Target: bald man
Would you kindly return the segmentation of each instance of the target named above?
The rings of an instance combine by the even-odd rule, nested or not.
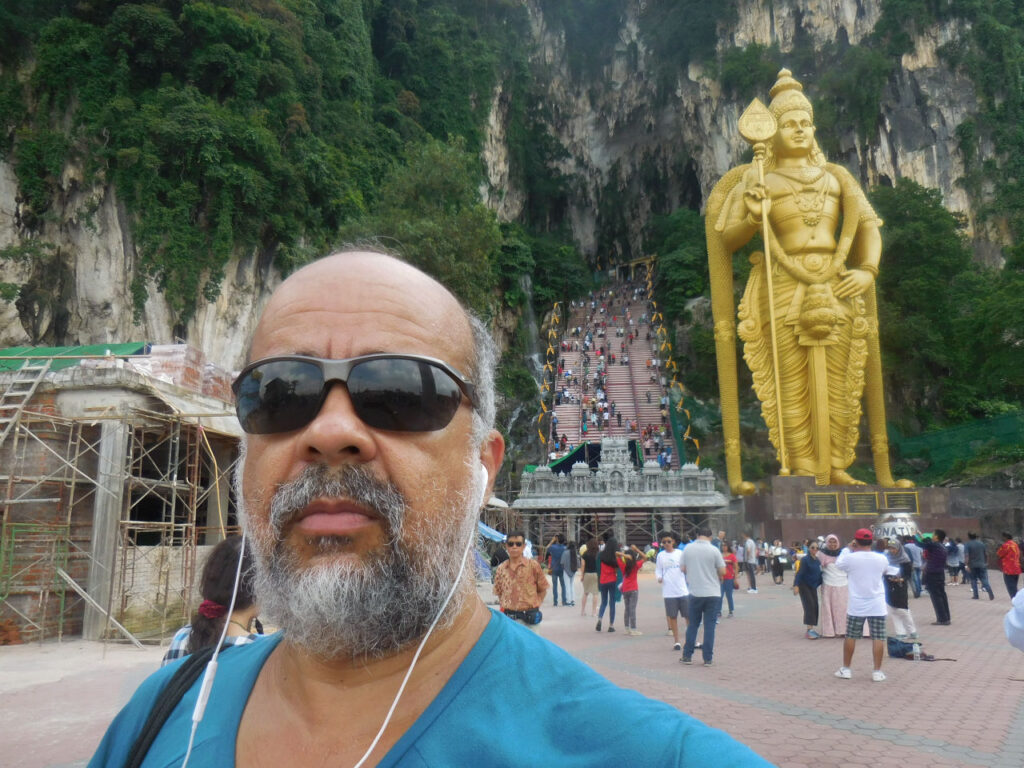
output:
[[[263,613],[284,630],[256,643],[223,651],[206,713],[195,734],[191,765],[213,766],[491,765],[628,762],[639,754],[659,765],[767,765],[743,745],[666,705],[616,687],[576,660],[478,600],[468,563],[479,512],[502,462],[505,445],[493,426],[495,350],[487,331],[441,284],[396,258],[376,253],[342,252],[310,264],[289,277],[271,297],[252,340],[248,364],[234,383],[238,416],[246,436],[236,484],[255,561],[254,589]],[[121,766],[175,664],[148,679],[108,731],[90,765]],[[142,766],[180,765],[188,748],[197,683],[162,725]],[[568,739],[567,733],[611,734],[603,739]],[[571,702],[549,693],[572,690]]]

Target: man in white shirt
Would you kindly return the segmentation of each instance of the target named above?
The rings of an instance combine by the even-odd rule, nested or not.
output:
[[[841,551],[835,566],[847,574],[848,582],[847,626],[843,649],[843,665],[835,672],[835,676],[842,679],[850,679],[852,675],[850,668],[857,638],[862,635],[864,620],[868,621],[871,638],[874,667],[871,680],[878,682],[887,679],[881,669],[886,641],[886,611],[884,577],[889,564],[885,555],[872,551],[873,534],[869,529],[863,528],[857,531],[853,542]]]
[[[678,542],[675,533],[666,531],[661,533],[659,538],[662,548],[656,559],[656,580],[661,583],[668,625],[674,639],[673,649],[677,651],[681,650],[678,620],[680,613],[687,621],[689,594],[685,577],[680,567],[682,552],[675,548]]]

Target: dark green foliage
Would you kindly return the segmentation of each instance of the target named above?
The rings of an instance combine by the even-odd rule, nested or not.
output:
[[[883,230],[884,248],[878,287],[880,323],[884,360],[890,394],[897,397],[906,392],[914,401],[902,403],[919,428],[934,421],[951,423],[985,415],[981,403],[988,398],[1019,400],[1024,382],[1020,351],[1013,342],[1014,334],[1024,330],[1018,311],[1024,311],[1024,284],[1013,278],[1013,269],[1000,274],[982,269],[973,262],[957,219],[944,208],[938,191],[926,189],[908,180],[900,180],[894,188],[874,188],[871,198],[885,224]]]
[[[43,129],[34,131],[22,130],[17,133],[14,156],[14,167],[23,201],[22,218],[27,226],[33,226],[48,208],[65,160],[69,142],[66,136],[60,132]]]
[[[485,313],[491,307],[496,281],[494,265],[502,241],[495,214],[480,202],[477,190],[478,160],[466,151],[464,140],[454,139],[446,144],[433,140],[408,148],[408,165],[397,166],[381,185],[379,202],[370,213],[345,229],[341,236],[345,240],[379,237],[382,246],[397,250],[402,256],[438,279],[477,312]]]
[[[776,43],[769,46],[753,43],[743,48],[730,47],[723,53],[719,66],[719,80],[724,91],[741,100],[750,100],[756,97],[762,97],[766,94],[768,86],[773,83],[784,59]]]
[[[704,218],[696,211],[682,208],[666,216],[655,217],[651,223],[645,245],[651,252],[658,254],[655,290],[659,305],[665,315],[679,321],[685,320],[687,316],[686,305],[690,300],[703,294],[708,290],[708,260],[704,232]]]
[[[140,308],[145,296],[144,278],[153,277],[182,321],[192,313],[199,296],[215,297],[226,260],[235,249],[256,250],[287,270],[324,251],[343,226],[366,218],[368,209],[401,217],[394,203],[376,203],[383,182],[395,164],[404,165],[407,147],[416,147],[428,137],[462,136],[470,153],[478,151],[482,125],[503,61],[524,62],[526,56],[517,36],[526,17],[522,6],[509,0],[480,5],[469,0],[372,2],[357,0],[268,0],[239,2],[161,0],[147,4],[89,2],[6,5],[3,11],[9,45],[31,48],[36,62],[29,94],[6,72],[0,82],[0,101],[27,214],[26,226],[33,227],[53,196],[55,179],[66,158],[80,157],[88,174],[111,179],[136,218],[136,240],[143,270],[133,289]],[[478,289],[468,289],[475,264],[441,266],[446,245],[438,243],[450,221],[429,222],[421,209],[419,223],[402,239],[418,242],[415,251],[445,274],[457,274],[478,306],[493,286],[488,268]],[[455,252],[484,236],[495,250],[494,222],[480,211],[469,214],[473,225],[458,232],[465,239]],[[384,78],[377,72],[373,48],[387,64]],[[47,128],[71,118],[70,133]],[[468,189],[477,189],[481,169],[476,165]],[[541,175],[520,164],[514,171],[539,179]],[[518,160],[529,156],[516,146]]]

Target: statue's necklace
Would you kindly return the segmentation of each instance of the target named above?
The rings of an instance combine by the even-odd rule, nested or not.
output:
[[[824,169],[812,166],[804,166],[797,168],[774,169],[791,191],[799,211],[803,214],[802,221],[809,227],[816,227],[821,220],[828,189],[828,181],[824,176]],[[799,181],[799,188],[789,180]]]

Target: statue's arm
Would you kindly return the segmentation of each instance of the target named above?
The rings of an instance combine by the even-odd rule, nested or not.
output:
[[[850,268],[840,274],[840,281],[835,290],[835,295],[842,299],[864,294],[873,285],[878,275],[882,244],[880,229],[881,221],[866,198],[859,184],[848,171],[840,166],[829,166],[836,169],[842,190],[843,212],[844,218],[851,218],[857,222],[856,231],[847,261]]]
[[[725,221],[721,231],[724,244],[729,252],[734,252],[746,244],[761,228],[761,216],[764,209],[763,202],[767,197],[767,191],[757,182],[757,178],[749,170],[731,191],[725,204]]]

